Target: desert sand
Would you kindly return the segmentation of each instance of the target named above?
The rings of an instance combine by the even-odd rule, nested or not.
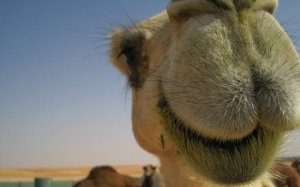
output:
[[[1,169],[0,167],[0,182],[3,181],[31,181],[35,179],[33,178],[40,177],[51,178],[54,180],[76,180],[81,179],[87,176],[89,172],[92,167],[80,167],[76,168],[40,168],[18,169]],[[123,165],[121,166],[113,166],[118,172],[132,176],[141,176],[143,173],[142,165]]]

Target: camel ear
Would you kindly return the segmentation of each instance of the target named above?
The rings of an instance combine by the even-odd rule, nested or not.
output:
[[[135,28],[130,29],[117,29],[112,33],[110,38],[111,42],[110,51],[110,56],[112,64],[122,73],[126,75],[128,79],[131,86],[134,87],[141,87],[145,78],[145,73],[148,69],[147,54],[145,51],[144,45],[148,34],[146,30]]]

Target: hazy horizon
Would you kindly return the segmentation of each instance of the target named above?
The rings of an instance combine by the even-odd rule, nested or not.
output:
[[[163,10],[167,4],[167,0],[148,1],[134,0],[130,1],[114,0],[109,1],[91,0],[54,0],[50,1],[28,0],[2,0],[0,4],[0,129],[0,168],[57,167],[90,166],[106,164],[118,165],[154,163],[158,163],[156,157],[143,151],[136,143],[131,129],[131,94],[127,87],[126,81],[109,63],[107,58],[108,42],[105,38],[115,26],[125,26],[142,20]],[[300,36],[300,1],[281,1],[276,15],[296,43]],[[281,154],[285,156],[299,156],[300,131],[292,135]]]

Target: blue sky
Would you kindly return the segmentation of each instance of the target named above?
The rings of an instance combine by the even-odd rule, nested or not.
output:
[[[149,162],[156,163],[155,157],[144,152],[135,142],[131,131],[130,112],[130,91],[127,90],[124,78],[116,72],[108,62],[106,55],[108,42],[105,38],[114,27],[120,25],[127,25],[144,19],[161,11],[168,4],[167,0],[144,1],[138,0],[112,0],[108,1],[98,0],[51,0],[46,1],[34,0],[1,0],[0,5],[0,168],[7,167],[76,166],[90,166],[98,164],[141,164]],[[300,36],[300,10],[300,1],[282,1],[276,15],[296,41]],[[299,135],[292,137],[293,143],[286,147],[285,154],[290,155],[300,154],[300,150],[296,145],[300,140]]]

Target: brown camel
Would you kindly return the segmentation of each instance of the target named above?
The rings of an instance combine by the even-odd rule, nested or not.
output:
[[[73,186],[76,187],[139,187],[135,180],[132,178],[126,175],[119,174],[115,169],[110,166],[97,166],[92,169],[89,174],[86,178],[78,182]]]
[[[297,159],[293,161],[291,165],[292,167],[296,169],[297,173],[300,175],[300,161],[298,161]]]
[[[300,187],[300,177],[294,168],[288,165],[281,163],[277,163],[273,168],[273,172],[275,177],[274,182],[276,186],[277,187]]]
[[[154,175],[156,171],[156,167],[152,165],[147,165],[143,167],[144,173],[142,187],[153,187],[153,175]]]

